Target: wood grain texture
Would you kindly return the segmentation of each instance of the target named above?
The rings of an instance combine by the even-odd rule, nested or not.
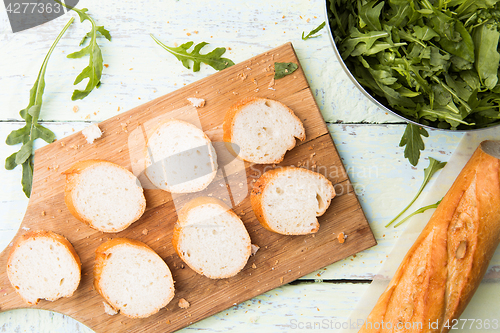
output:
[[[230,48],[224,56],[237,63],[292,40],[302,62],[314,96],[327,121],[363,122],[401,122],[398,118],[386,114],[379,109],[358,90],[344,72],[335,55],[327,32],[324,28],[320,37],[303,41],[301,35],[303,31],[307,33],[324,21],[325,0],[290,0],[285,3],[279,0],[228,1],[200,0],[193,2],[173,0],[152,1],[136,0],[80,0],[77,7],[86,8],[99,25],[104,25],[112,34],[112,42],[99,38],[105,64],[110,65],[103,70],[102,85],[83,100],[71,101],[74,79],[88,63],[88,58],[67,59],[66,55],[78,50],[78,43],[89,29],[88,22],[79,25],[76,13],[69,13],[44,25],[15,34],[11,33],[4,6],[0,6],[0,74],[0,98],[3,108],[2,115],[3,119],[20,119],[18,112],[24,108],[42,61],[49,47],[71,15],[76,19],[55,50],[48,65],[43,108],[40,117],[45,120],[76,121],[89,119],[100,122],[116,115],[118,109],[125,111],[212,74],[215,70],[203,64],[199,73],[183,67],[177,59],[156,44],[148,35],[152,33],[169,46],[190,41],[211,43],[200,52],[205,53],[216,47]],[[72,110],[76,104],[81,110],[75,114]],[[78,89],[85,87],[85,82],[81,82]]]
[[[169,332],[180,328],[225,309],[376,244],[360,205],[301,69],[279,81],[268,90],[274,62],[299,62],[292,47],[289,43],[152,101],[99,124],[104,136],[92,145],[86,144],[80,132],[37,150],[35,156],[35,172],[32,195],[21,227],[35,229],[44,228],[66,236],[73,244],[83,263],[81,285],[73,297],[52,302],[41,301],[35,308],[49,309],[69,315],[99,332],[120,331],[146,331],[157,329]],[[262,228],[253,215],[248,197],[235,208],[245,224],[254,243],[262,247],[241,273],[230,279],[210,280],[195,273],[187,268],[181,269],[181,261],[175,254],[170,243],[176,215],[172,198],[167,192],[146,188],[147,208],[142,218],[126,230],[116,234],[103,234],[92,229],[73,218],[65,207],[63,199],[64,178],[61,173],[77,161],[99,157],[131,169],[137,162],[133,144],[137,127],[147,133],[146,124],[172,110],[190,110],[186,98],[194,96],[201,97],[207,101],[206,106],[197,110],[201,126],[214,142],[220,141],[222,119],[229,106],[239,99],[250,96],[266,97],[276,99],[288,105],[303,122],[306,129],[306,140],[286,155],[281,165],[303,166],[323,173],[335,185],[338,195],[333,201],[328,211],[319,219],[321,226],[318,234],[307,236],[284,236],[268,232]],[[111,317],[104,313],[101,298],[92,288],[92,271],[95,248],[104,240],[115,237],[127,237],[143,241],[155,250],[168,264],[176,281],[176,297],[166,308],[149,318],[132,320],[120,315]],[[0,283],[6,290],[0,298],[3,310],[26,306],[15,293],[2,269]],[[271,165],[246,165],[247,191],[255,179]],[[177,302],[181,297],[192,303],[188,310],[179,309]],[[349,237],[343,245],[337,242],[336,234],[343,232]],[[4,267],[8,248],[0,256],[0,267]]]
[[[415,167],[411,166],[402,155],[403,151],[398,145],[401,135],[405,130],[405,125],[335,124],[328,124],[329,130],[350,180],[377,241],[377,246],[368,249],[300,278],[316,280],[347,279],[372,279],[391,251],[400,235],[407,226],[413,224],[413,219],[397,228],[384,228],[386,224],[410,202],[422,181],[425,168],[428,164],[427,158],[430,156],[441,161],[447,161],[460,140],[462,133],[450,133],[434,130],[430,130],[430,138],[426,142],[426,152],[421,163]],[[0,168],[0,177],[4,191],[0,191],[0,218],[2,225],[0,232],[0,249],[5,248],[12,240],[19,228],[27,207],[28,201],[21,189],[21,167],[11,171]],[[56,138],[62,138],[82,129],[90,124],[86,122],[46,122],[42,124],[56,133]],[[21,127],[19,123],[0,122],[0,133],[7,133]],[[0,160],[3,160],[20,147],[0,145]],[[500,249],[493,259],[491,270],[499,271],[500,261]],[[37,140],[36,149],[46,145],[42,140]],[[430,190],[429,186],[424,189],[424,196]],[[416,204],[414,209],[421,208]]]

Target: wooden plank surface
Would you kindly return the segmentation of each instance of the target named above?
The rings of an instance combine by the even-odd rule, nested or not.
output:
[[[398,118],[386,114],[379,109],[358,90],[343,71],[334,54],[326,28],[320,32],[321,37],[305,40],[300,39],[302,32],[308,33],[325,20],[324,15],[325,0],[255,0],[251,1],[199,0],[195,3],[176,0],[149,1],[141,0],[80,0],[77,7],[86,8],[99,25],[104,25],[112,34],[112,43],[99,38],[104,61],[109,67],[103,68],[102,85],[83,100],[71,101],[74,79],[88,63],[88,58],[66,59],[67,54],[79,50],[78,44],[90,27],[86,24],[79,24],[76,13],[71,13],[38,27],[14,34],[10,33],[10,28],[4,6],[0,6],[0,34],[4,33],[4,38],[0,40],[0,74],[0,99],[2,103],[2,119],[20,119],[18,113],[27,103],[28,93],[34,82],[42,61],[49,47],[70,16],[75,16],[76,20],[55,49],[47,68],[42,119],[62,121],[101,121],[177,89],[215,72],[211,67],[202,65],[199,73],[186,68],[172,55],[157,45],[148,35],[152,33],[167,45],[181,44],[189,41],[210,43],[200,53],[206,53],[216,47],[229,47],[224,56],[238,63],[291,40],[303,65],[314,95],[327,122],[401,122]],[[76,105],[80,110],[75,114],[72,109]],[[85,82],[81,82],[79,88],[85,87]]]
[[[290,43],[289,43],[225,70],[170,94],[154,100],[100,124],[105,136],[93,145],[86,144],[80,132],[37,150],[35,157],[35,173],[32,196],[20,230],[44,228],[64,235],[73,243],[82,260],[82,282],[74,296],[54,302],[41,301],[36,308],[51,309],[71,316],[99,332],[108,332],[118,328],[122,331],[175,330],[290,281],[376,244],[375,240],[357,199],[301,69],[279,81],[268,90],[274,62],[299,62]],[[198,110],[199,120],[202,127],[214,141],[220,140],[222,120],[226,109],[235,101],[248,96],[269,97],[283,102],[292,108],[305,125],[307,139],[286,155],[282,165],[307,165],[314,170],[313,165],[331,180],[339,194],[333,201],[327,213],[320,218],[321,227],[317,234],[306,236],[283,236],[265,231],[256,220],[251,210],[248,198],[235,209],[245,224],[254,243],[262,248],[240,274],[232,278],[214,281],[196,274],[188,268],[180,269],[181,263],[170,245],[172,229],[176,216],[171,197],[168,193],[154,189],[145,189],[148,204],[146,212],[140,220],[124,231],[116,234],[101,234],[74,219],[66,209],[63,199],[64,176],[60,173],[77,161],[92,158],[103,158],[130,168],[134,162],[129,143],[135,129],[169,111],[188,108],[186,98],[194,96],[206,99],[206,106]],[[129,319],[121,315],[110,317],[103,312],[102,299],[92,288],[92,269],[95,248],[104,240],[115,237],[128,237],[144,241],[162,256],[172,270],[176,286],[176,297],[165,309],[147,319]],[[5,271],[1,270],[0,281],[6,292],[0,296],[2,311],[25,306],[7,281]],[[247,190],[264,167],[246,164]],[[188,310],[179,309],[176,304],[179,298],[186,298],[192,304]],[[338,243],[336,236],[340,231],[349,236],[344,244]],[[0,267],[5,267],[8,248],[0,256]],[[148,230],[147,236],[141,233],[144,229]],[[257,269],[250,267],[255,263]]]

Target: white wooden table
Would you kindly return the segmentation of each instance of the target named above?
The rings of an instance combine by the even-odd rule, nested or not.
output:
[[[461,133],[431,131],[421,161],[417,167],[412,167],[403,156],[403,150],[397,146],[405,126],[401,120],[378,109],[358,91],[343,72],[335,56],[326,29],[321,32],[322,37],[301,41],[302,30],[307,33],[325,20],[324,0],[290,0],[285,2],[276,0],[216,0],[116,1],[81,0],[77,8],[87,7],[99,25],[103,25],[112,33],[112,42],[100,40],[105,65],[101,87],[83,100],[73,102],[70,98],[75,77],[87,63],[87,58],[75,60],[66,58],[67,54],[77,50],[79,41],[90,27],[75,21],[54,51],[47,70],[44,103],[41,115],[44,124],[61,138],[94,122],[103,120],[214,73],[213,69],[205,65],[196,73],[184,68],[179,61],[155,44],[148,34],[153,33],[167,45],[180,44],[192,40],[196,42],[207,41],[212,47],[227,46],[226,56],[237,63],[287,42],[292,42],[348,172],[356,188],[363,208],[378,242],[377,246],[306,276],[292,283],[257,297],[195,324],[185,329],[218,332],[235,329],[239,332],[283,332],[301,328],[315,322],[341,322],[347,318],[392,248],[396,240],[405,227],[385,229],[384,225],[409,201],[420,185],[429,155],[444,162],[448,159],[462,137]],[[38,27],[12,34],[4,7],[0,5],[0,141],[4,141],[10,131],[22,126],[18,112],[28,104],[29,93],[47,50],[72,13]],[[48,311],[22,309],[0,313],[0,332],[92,332],[89,328],[66,316]],[[23,217],[27,202],[20,185],[20,168],[8,172],[2,166],[0,170],[2,189],[0,193],[0,247],[8,246]],[[18,149],[1,143],[0,148],[0,162]],[[78,112],[73,112],[74,105],[78,107]]]

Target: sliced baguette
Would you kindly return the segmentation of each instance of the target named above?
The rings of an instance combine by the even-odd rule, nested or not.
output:
[[[147,140],[145,155],[146,166],[145,173],[153,185],[160,189],[173,193],[189,193],[201,191],[211,183],[217,172],[217,156],[209,138],[201,129],[185,121],[174,119],[169,119],[159,125]]]
[[[128,170],[116,164],[102,160],[88,160],[75,163],[66,173],[65,202],[71,214],[79,220],[86,223],[91,227],[103,232],[118,232],[125,229],[140,218],[145,211],[146,203],[141,184],[135,176]]]
[[[54,301],[62,297],[71,297],[78,286],[81,276],[81,264],[80,259],[72,245],[65,237],[50,231],[29,231],[16,239],[9,254],[7,266],[7,271],[9,280],[16,291],[29,305],[36,305],[40,299]]]
[[[465,319],[459,319],[474,295],[489,267],[490,262],[500,242],[500,141],[483,141],[473,154],[441,201],[426,225],[406,255],[366,320],[361,320],[363,324],[358,333],[374,333],[387,332],[389,327],[394,328],[393,332],[422,332],[437,333],[456,332],[456,324]],[[480,325],[472,329],[472,325],[461,331],[481,332]],[[498,297],[498,288],[495,284],[495,290],[490,297]],[[411,329],[401,329],[405,323],[411,323]],[[476,306],[482,307],[481,298],[476,298]],[[383,321],[385,325],[374,325]],[[486,296],[483,301],[487,307]]]
[[[260,164],[267,164],[278,163],[282,161],[286,152],[295,147],[296,143],[295,137],[303,141],[305,138],[305,130],[302,123],[292,110],[282,103],[274,100],[262,98],[248,98],[240,101],[230,107],[225,116],[223,124],[223,141],[234,144],[226,146],[236,155],[243,160]]]
[[[174,284],[171,272],[167,265],[159,255],[148,246],[140,241],[124,238],[115,238],[100,245],[97,249],[94,270],[94,287],[113,310],[131,318],[144,318],[156,313],[170,302],[174,296]],[[107,312],[114,313],[109,308]]]
[[[264,228],[274,232],[287,235],[300,235],[314,233],[319,230],[319,223],[317,217],[325,213],[335,195],[335,191],[330,181],[321,174],[301,168],[289,167],[282,167],[265,172],[255,183],[251,193],[251,204],[257,218]]]
[[[180,258],[192,269],[196,272],[212,279],[228,278],[237,274],[246,264],[251,254],[251,243],[249,235],[243,223],[235,213],[220,200],[207,197],[200,197],[189,202],[179,211],[178,220],[175,226],[172,243]]]

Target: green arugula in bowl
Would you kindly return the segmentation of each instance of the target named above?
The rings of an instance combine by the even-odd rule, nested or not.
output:
[[[498,50],[500,35],[500,0],[371,0],[329,0],[329,12],[330,24],[334,41],[343,60],[356,80],[381,103],[405,118],[427,126],[443,129],[460,130],[482,128],[500,124],[500,91],[499,72],[500,54]]]

